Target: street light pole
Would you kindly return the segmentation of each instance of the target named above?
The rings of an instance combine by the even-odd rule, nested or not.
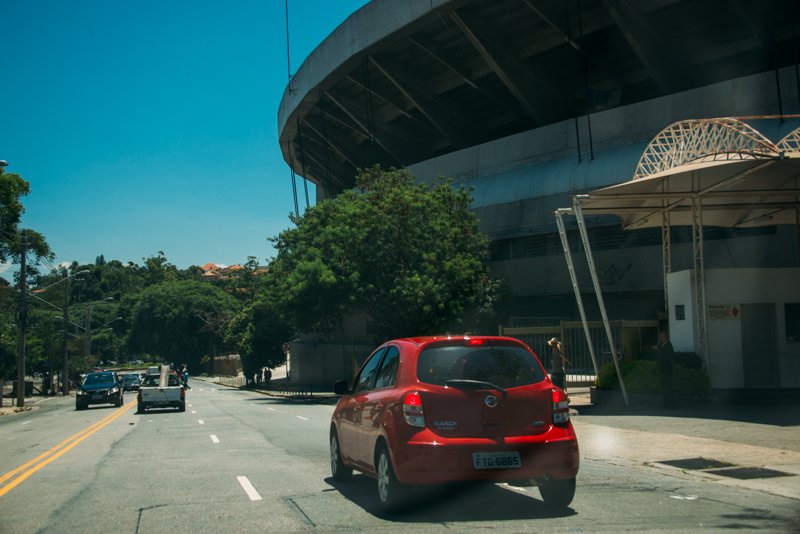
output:
[[[68,311],[70,282],[70,277],[67,272],[64,294],[64,303],[62,312],[63,318],[63,350],[62,373],[62,394],[65,396],[69,395],[69,386],[68,347],[68,330],[69,324]]]
[[[19,324],[20,322],[19,341],[19,347],[17,369],[17,385],[16,389],[17,397],[17,407],[24,407],[25,403],[25,379],[26,339],[27,317],[27,292],[26,288],[27,268],[27,241],[21,235],[21,246],[22,244],[20,275],[19,283],[20,297]]]
[[[91,356],[92,330],[91,324],[92,314],[93,309],[95,305],[99,303],[114,300],[111,296],[106,298],[89,304],[85,321],[85,334],[84,351],[86,355]]]

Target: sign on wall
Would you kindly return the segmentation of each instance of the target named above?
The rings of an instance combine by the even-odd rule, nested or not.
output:
[[[708,305],[708,319],[723,320],[740,320],[741,312],[740,306],[736,304],[714,304],[712,305]]]

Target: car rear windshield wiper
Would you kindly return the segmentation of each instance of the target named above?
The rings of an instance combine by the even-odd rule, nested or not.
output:
[[[508,394],[505,389],[493,383],[485,381],[462,379],[451,379],[445,381],[445,385],[449,387],[477,389],[493,389],[499,391],[504,395]]]

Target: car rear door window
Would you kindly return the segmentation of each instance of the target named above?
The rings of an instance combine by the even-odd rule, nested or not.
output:
[[[353,391],[356,392],[366,391],[372,389],[373,387],[381,359],[386,350],[385,348],[384,348],[375,352],[364,365],[354,385]]]
[[[544,379],[544,371],[532,353],[520,346],[478,346],[447,345],[429,347],[421,353],[418,359],[417,372],[420,381],[443,386],[449,380],[468,380],[486,382],[505,388],[534,384]]]
[[[375,385],[375,389],[394,386],[398,367],[400,354],[399,351],[396,347],[392,346],[388,348],[387,352],[377,376]]]

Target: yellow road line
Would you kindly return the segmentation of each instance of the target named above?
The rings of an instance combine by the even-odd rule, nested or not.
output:
[[[0,489],[0,497],[3,496],[37,471],[63,455],[84,440],[99,430],[120,417],[137,404],[133,402],[128,403],[96,423],[66,439],[42,454],[0,477],[0,485],[18,474],[20,475]]]

